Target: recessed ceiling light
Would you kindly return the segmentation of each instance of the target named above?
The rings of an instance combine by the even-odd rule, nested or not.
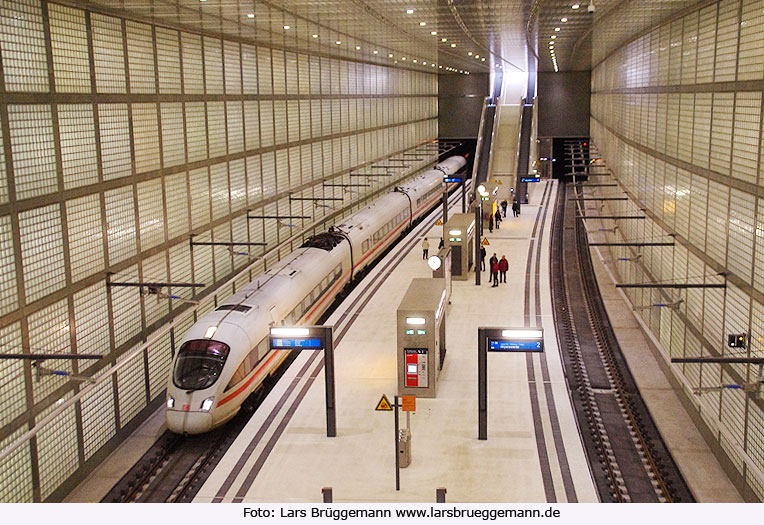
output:
[[[432,62],[431,67],[435,67],[437,65],[433,63]]]
[[[453,42],[450,46],[453,48],[457,47],[456,46],[455,42],[454,44]]]
[[[562,19],[561,17],[561,22],[565,23],[569,20],[567,18],[563,17]]]
[[[356,46],[355,48],[356,50],[360,50],[361,48],[361,46]]]
[[[444,67],[441,65],[439,65],[438,68],[441,69]]]
[[[437,31],[431,31],[431,35],[437,35]]]
[[[312,36],[313,38],[317,38],[320,36],[317,34],[313,34]]]
[[[555,32],[559,32],[561,30],[560,27],[555,27],[554,30]]]
[[[441,38],[441,42],[447,42],[447,38]]]
[[[469,55],[467,56],[471,56],[474,54],[471,52],[466,53]]]
[[[250,13],[246,15],[248,16],[247,17],[251,19],[255,18],[255,14],[254,13]]]
[[[378,54],[378,50],[373,50],[373,54],[376,54],[374,55]]]
[[[392,52],[391,54],[390,52],[388,55],[389,58],[392,58],[393,56]]]
[[[480,58],[480,55],[475,55],[476,60],[478,58]]]
[[[405,61],[406,59],[405,55],[403,58],[402,56],[402,60]]]
[[[416,63],[417,63],[417,59],[414,59],[413,62]]]
[[[554,39],[558,38],[557,37],[556,35],[553,35],[549,38]]]
[[[427,62],[425,61],[423,61],[423,65],[427,65]]]
[[[406,10],[406,13],[409,14],[413,14],[415,11],[416,10],[410,8]]]
[[[282,27],[286,30],[292,29],[291,28],[291,26],[287,25],[285,25]]]
[[[574,4],[570,7],[573,9],[579,9],[580,7],[580,5],[578,4]]]
[[[481,58],[481,61],[484,62],[485,62],[485,58]]]
[[[423,21],[418,24],[423,27],[426,26],[426,22],[423,22]]]
[[[334,43],[337,45],[341,45],[342,42],[339,40],[338,40]]]

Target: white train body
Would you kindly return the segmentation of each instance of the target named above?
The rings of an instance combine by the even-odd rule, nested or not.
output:
[[[428,210],[441,197],[443,176],[457,173],[465,164],[464,157],[452,157],[404,184],[399,191],[388,193],[335,227],[333,231],[315,236],[221,304],[217,309],[202,316],[186,333],[173,360],[171,377],[168,383],[166,419],[168,427],[172,432],[194,434],[206,432],[230,420],[238,411],[242,403],[286,357],[289,351],[268,349],[269,328],[275,324],[314,324],[353,275],[364,268],[389,246],[410,223]]]

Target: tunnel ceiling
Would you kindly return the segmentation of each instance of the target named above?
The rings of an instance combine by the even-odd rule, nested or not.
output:
[[[244,0],[64,0],[61,3],[98,7],[105,11],[164,25],[237,37],[243,40],[296,50],[308,50],[334,56],[406,67],[412,69],[454,73],[484,73],[493,68],[501,68],[505,71],[528,71],[526,53],[531,41],[532,54],[538,55],[538,70],[549,71],[560,70],[589,70],[599,57],[592,57],[592,42],[603,43],[605,48],[612,47],[645,27],[690,4],[688,0],[648,0],[638,3],[620,0],[595,0],[595,14],[588,13],[589,0],[509,0],[282,0],[272,2]]]

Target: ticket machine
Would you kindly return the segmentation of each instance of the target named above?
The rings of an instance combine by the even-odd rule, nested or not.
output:
[[[432,398],[436,397],[437,380],[445,354],[445,312],[447,304],[447,297],[444,278],[417,278],[412,280],[408,290],[400,304],[397,313],[397,345],[398,391],[399,395],[416,395],[417,397]]]
[[[444,246],[450,249],[451,253],[451,277],[455,280],[467,280],[469,275],[470,270],[474,264],[475,218],[473,214],[454,214],[444,226]]]

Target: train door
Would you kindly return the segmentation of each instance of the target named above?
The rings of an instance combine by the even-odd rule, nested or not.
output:
[[[452,275],[461,275],[462,263],[462,247],[458,245],[452,245],[451,250],[451,271]]]

